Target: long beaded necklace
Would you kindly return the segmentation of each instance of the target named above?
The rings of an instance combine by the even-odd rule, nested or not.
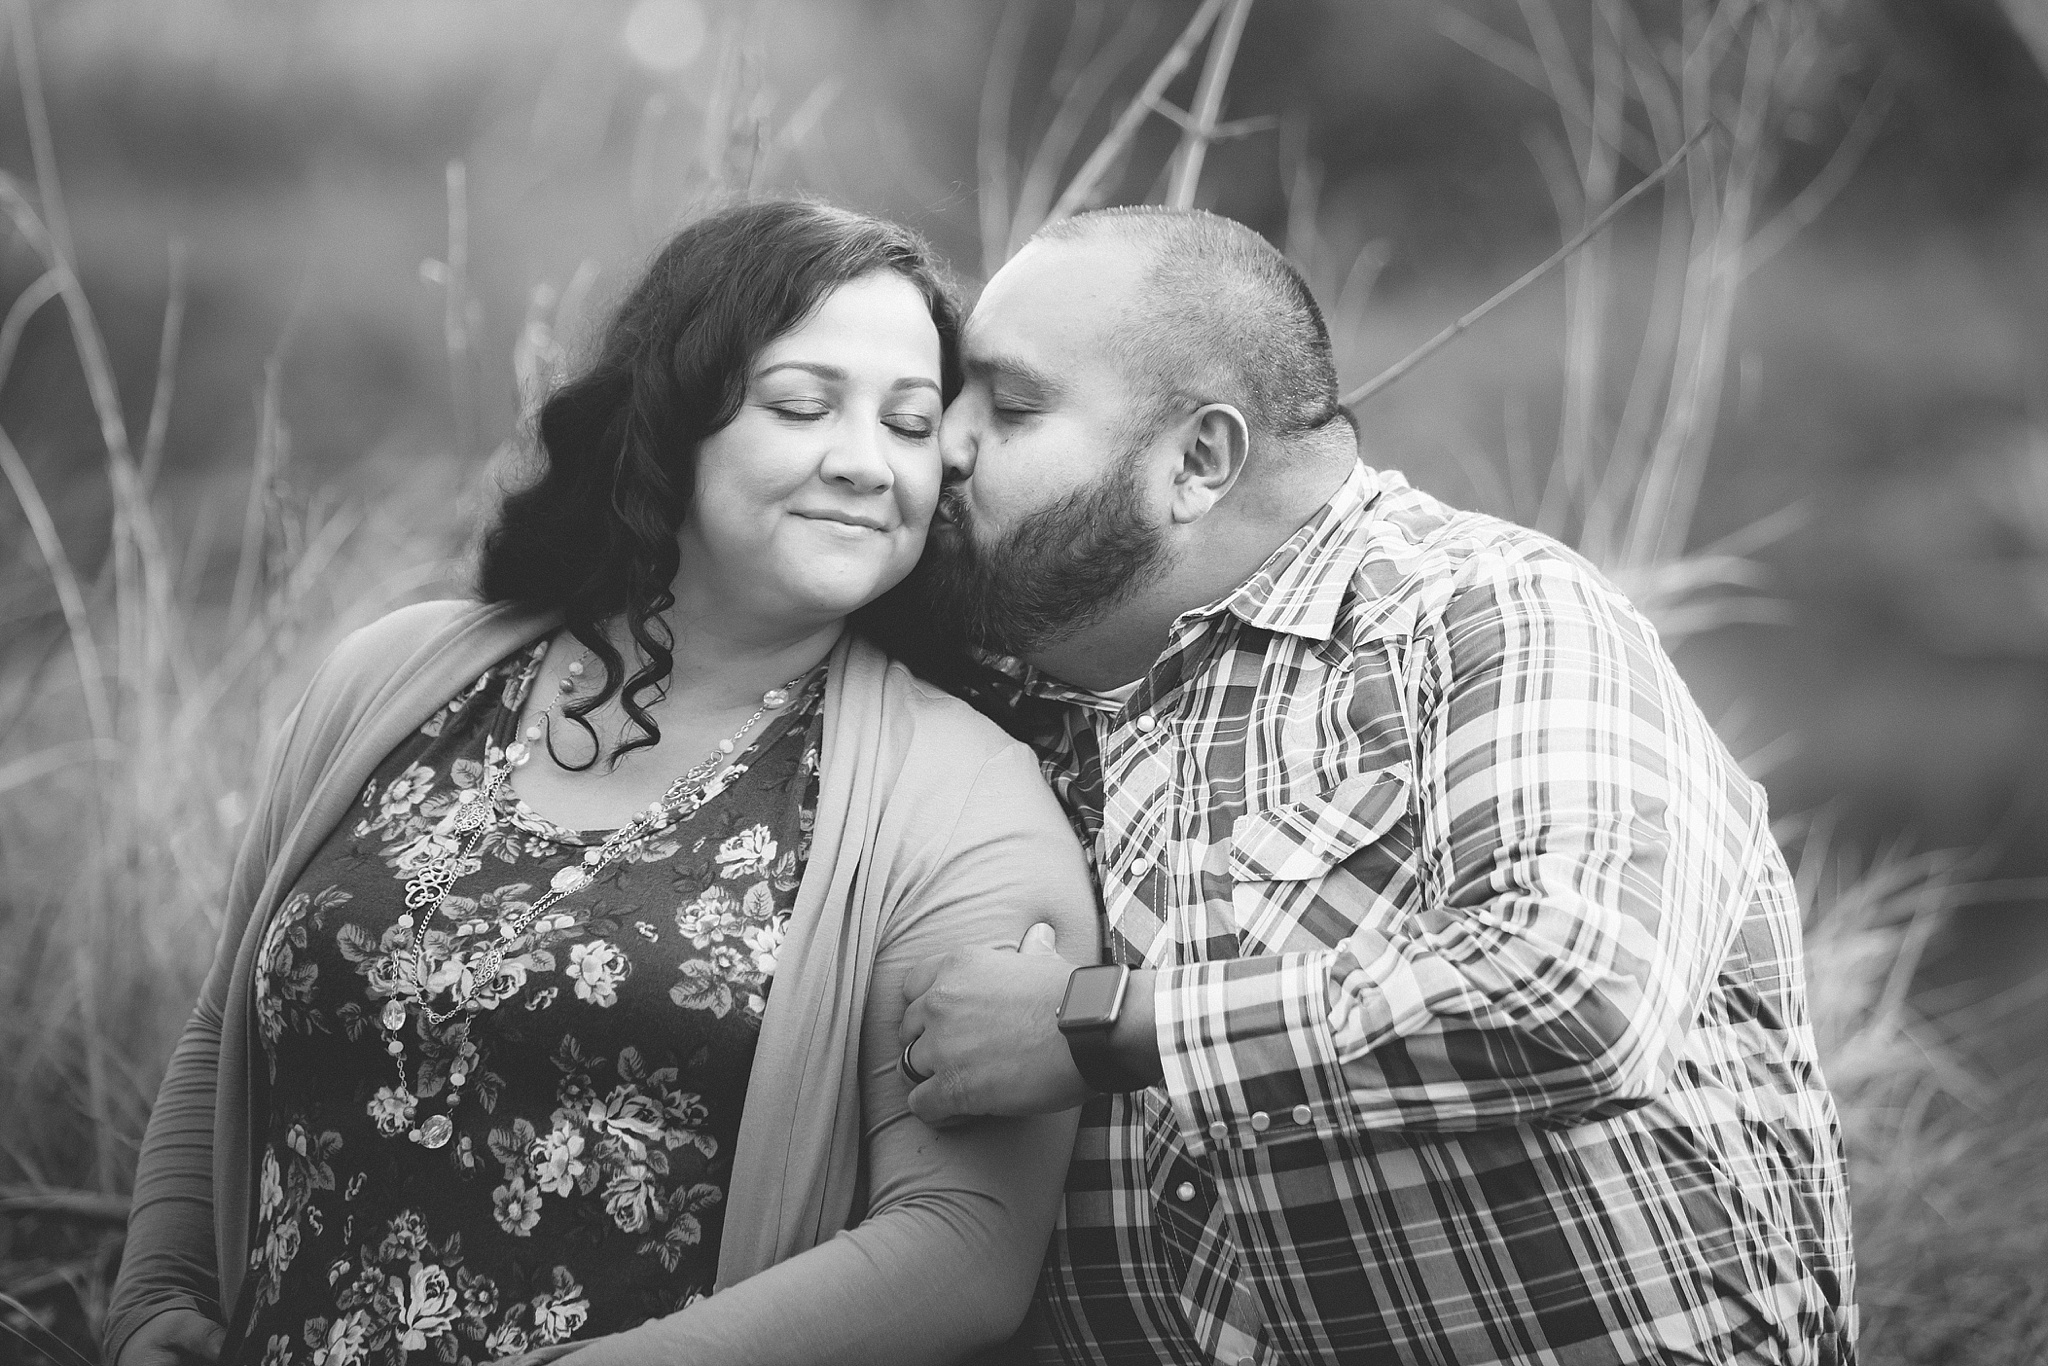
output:
[[[721,740],[706,757],[674,780],[661,796],[596,846],[585,850],[581,862],[559,869],[541,898],[497,922],[498,939],[488,944],[469,977],[469,988],[441,1011],[427,1004],[434,994],[427,953],[429,927],[458,878],[481,867],[478,849],[495,823],[496,797],[513,770],[531,760],[531,746],[520,742],[507,746],[502,761],[491,765],[482,786],[461,790],[452,826],[457,847],[421,867],[405,884],[405,909],[396,920],[400,929],[412,931],[413,975],[385,1005],[377,1020],[397,1071],[401,1104],[411,1099],[403,1031],[415,1010],[426,1025],[438,1027],[460,1015],[494,1007],[500,992],[504,953],[557,902],[588,886],[606,869],[649,836],[693,813],[709,786],[744,739],[767,714],[787,706],[807,675],[765,692],[758,707],[729,739]],[[405,1131],[410,1141],[432,1150],[444,1146],[454,1134],[452,1117],[467,1079],[460,1051],[447,1076],[447,1107]],[[572,693],[590,655],[586,649],[558,685],[559,694],[522,732],[528,742],[544,737],[555,705]],[[459,970],[447,984],[452,998],[462,981]],[[451,944],[449,966],[460,961],[460,950]]]

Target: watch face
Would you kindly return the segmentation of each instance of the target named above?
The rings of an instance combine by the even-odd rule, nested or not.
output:
[[[1127,973],[1121,965],[1100,965],[1077,969],[1070,975],[1059,1016],[1061,1029],[1071,1030],[1112,1023],[1119,1004]]]

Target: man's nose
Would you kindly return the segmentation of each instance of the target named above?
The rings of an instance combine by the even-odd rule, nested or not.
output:
[[[974,436],[966,398],[962,396],[954,401],[943,414],[939,435],[939,445],[944,479],[948,482],[963,481],[972,475],[976,460],[977,441]]]

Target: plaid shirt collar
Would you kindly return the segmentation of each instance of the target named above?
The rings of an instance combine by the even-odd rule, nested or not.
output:
[[[1388,482],[1404,483],[1398,474],[1382,474],[1357,463],[1332,498],[1268,558],[1255,573],[1231,593],[1208,606],[1184,615],[1176,624],[1177,634],[1188,623],[1228,612],[1253,627],[1319,642],[1330,639],[1340,610],[1352,590],[1356,570],[1368,551],[1368,539],[1354,533]]]
[[[1384,493],[1408,489],[1400,473],[1375,470],[1361,463],[1354,466],[1339,489],[1244,582],[1223,597],[1179,616],[1171,634],[1177,642],[1198,624],[1228,613],[1253,627],[1321,642],[1330,639],[1341,609],[1354,592],[1375,592],[1356,572],[1370,549],[1369,538],[1354,533]],[[1015,680],[1029,696],[1105,711],[1118,709],[1109,699],[1059,680],[1013,657],[987,657],[984,662]]]

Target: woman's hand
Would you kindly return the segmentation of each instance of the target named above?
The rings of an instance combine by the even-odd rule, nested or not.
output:
[[[225,1327],[204,1314],[188,1309],[172,1309],[150,1318],[128,1339],[119,1356],[116,1366],[215,1366],[220,1357],[226,1334]]]
[[[586,1341],[560,1344],[534,1349],[518,1357],[501,1362],[499,1366],[540,1366],[568,1355],[590,1344]]]

